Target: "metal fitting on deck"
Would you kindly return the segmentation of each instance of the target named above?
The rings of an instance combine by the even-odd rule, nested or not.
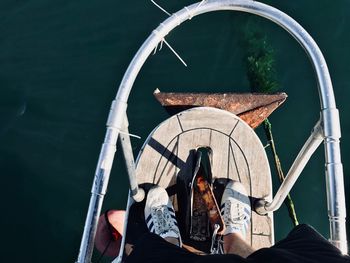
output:
[[[267,211],[265,206],[267,206],[265,205],[269,203],[266,200],[262,199],[258,199],[258,200],[254,202],[254,211],[260,215],[264,215],[268,213],[268,211]]]

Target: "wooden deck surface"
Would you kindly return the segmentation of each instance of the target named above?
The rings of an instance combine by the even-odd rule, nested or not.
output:
[[[252,199],[263,197],[271,201],[272,191],[271,178],[269,165],[264,148],[256,134],[248,125],[235,115],[226,111],[205,107],[192,109],[176,114],[159,125],[151,134],[146,141],[138,157],[136,173],[139,184],[156,184],[169,189],[175,185],[179,174],[189,172],[188,161],[191,150],[206,147],[211,148],[211,163],[213,180],[221,178],[231,179],[239,181],[245,186]],[[253,212],[250,228],[247,237],[247,242],[255,248],[268,247],[274,243],[273,215],[261,216]],[[176,193],[171,198],[177,211],[177,200]]]

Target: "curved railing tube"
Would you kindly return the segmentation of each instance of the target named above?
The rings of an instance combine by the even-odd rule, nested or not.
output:
[[[255,202],[254,205],[255,210],[257,213],[262,215],[275,211],[280,208],[280,207],[288,194],[297,180],[305,166],[313,154],[322,142],[324,140],[323,131],[321,124],[323,122],[318,121],[313,130],[310,136],[302,148],[299,153],[288,172],[280,187],[271,202],[261,199]]]
[[[77,262],[90,262],[97,221],[103,199],[108,182],[111,166],[114,156],[116,143],[119,133],[123,126],[123,119],[125,115],[129,95],[137,75],[148,57],[161,40],[172,30],[183,22],[203,13],[222,10],[229,10],[246,12],[267,18],[282,27],[299,42],[309,56],[316,73],[321,107],[321,118],[325,137],[324,141],[326,157],[326,172],[328,211],[330,223],[330,240],[346,254],[347,249],[345,219],[346,213],[342,163],[341,165],[339,140],[340,136],[340,128],[338,112],[336,108],[331,79],[326,62],[318,46],[309,34],[293,19],[276,8],[255,1],[245,0],[206,0],[189,6],[173,14],[156,28],[139,49],[130,64],[121,82],[108,119],[105,139],[97,166],[88,213],[85,224],[79,255]]]

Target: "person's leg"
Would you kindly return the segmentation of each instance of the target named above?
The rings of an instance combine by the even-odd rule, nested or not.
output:
[[[246,233],[249,225],[250,224],[251,212],[250,200],[244,187],[242,184],[236,181],[230,181],[227,185],[223,194],[221,204],[221,210],[226,228],[224,233],[223,244],[224,252],[227,254],[235,254],[245,258],[247,257],[255,251],[245,240]]]
[[[222,199],[222,215],[223,213],[226,229],[224,239],[224,249],[225,253],[238,255],[249,260],[249,262],[287,262],[294,263],[307,262],[324,263],[328,262],[337,263],[350,262],[350,258],[341,254],[339,250],[332,245],[312,228],[306,225],[300,225],[294,228],[287,237],[270,248],[265,248],[255,251],[250,245],[245,242],[245,237],[250,221],[251,213],[250,202],[243,185],[237,182],[230,182],[226,187]]]
[[[339,250],[318,233],[311,227],[303,224],[297,226],[289,233],[287,237],[278,242],[270,248],[263,248],[256,251],[248,257],[249,261],[253,261],[274,263],[278,263],[282,262],[287,263],[298,263],[302,262],[315,263],[350,263],[350,257],[341,254]]]
[[[126,257],[126,263],[136,263],[140,262],[147,263],[160,263],[164,262],[169,263],[175,263],[179,262],[184,263],[210,263],[218,261],[222,263],[243,263],[247,260],[240,256],[232,254],[228,255],[211,255],[201,256],[190,252],[180,247],[182,243],[171,202],[165,190],[156,186],[150,190],[147,196],[145,208],[144,212],[147,226],[150,232],[143,235],[135,244],[133,250],[128,257]],[[242,246],[237,237],[237,233],[228,233],[225,238],[227,243],[234,249],[238,248]],[[243,247],[237,250],[239,254],[247,250]]]
[[[227,254],[235,254],[240,256],[244,258],[246,258],[254,252],[255,252],[255,248],[254,250],[243,238],[240,234],[235,233],[231,233],[224,236],[224,252]]]
[[[174,263],[194,263],[199,256],[195,254],[189,252],[183,249],[176,245],[172,244],[159,236],[155,234],[151,233],[146,233],[141,236],[136,242],[130,255],[125,258],[125,263]]]
[[[334,246],[315,230],[310,226],[303,224],[297,226],[289,233],[287,237],[278,242],[270,248],[266,249],[262,249],[252,254],[250,257],[252,259],[256,258],[263,259],[270,262],[277,262],[277,259],[280,259],[280,262],[295,262],[326,263],[330,262],[335,263],[350,263],[350,256],[342,255],[339,249]]]
[[[126,259],[126,263],[134,263],[138,262],[151,263],[159,263],[163,262],[172,263],[174,262],[193,263],[195,258],[198,256],[181,248],[182,244],[179,228],[178,229],[175,213],[171,201],[164,188],[155,185],[148,193],[144,210],[144,218],[149,232],[145,234],[137,240],[131,253]]]

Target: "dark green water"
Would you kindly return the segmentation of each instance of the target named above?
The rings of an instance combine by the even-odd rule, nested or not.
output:
[[[95,167],[105,130],[105,124],[110,104],[128,64],[139,47],[149,34],[166,16],[148,1],[41,1],[19,1],[1,0],[0,5],[0,163],[2,186],[1,218],[3,262],[73,262],[77,255],[86,214]],[[289,97],[285,105],[270,116],[282,163],[287,171],[318,118],[319,105],[316,83],[310,63],[299,45],[281,29],[267,21],[232,12],[218,12],[201,16],[183,24],[166,38],[190,66],[186,69],[167,48],[152,56],[142,69],[131,94],[128,112],[131,132],[142,136],[142,140],[132,139],[136,154],[149,131],[168,116],[152,96],[153,89],[159,88],[163,91],[213,91],[218,92],[249,91],[242,58],[243,49],[238,42],[240,28],[250,19],[255,19],[263,32],[267,34],[276,54],[278,78],[282,91],[288,92]],[[348,157],[350,153],[350,92],[349,67],[350,25],[350,2],[346,0],[330,1],[271,1],[266,2],[278,7],[299,21],[318,43],[326,58],[332,77],[342,125],[342,152],[347,196],[349,200],[350,185]],[[300,222],[311,224],[328,237],[328,224],[325,189],[323,148],[321,146],[305,169],[292,192]],[[127,182],[125,170],[119,151],[116,158],[104,207],[124,208],[127,195]],[[284,206],[275,214],[276,240],[281,238],[292,228]],[[175,11],[193,1],[158,1],[170,11]]]

